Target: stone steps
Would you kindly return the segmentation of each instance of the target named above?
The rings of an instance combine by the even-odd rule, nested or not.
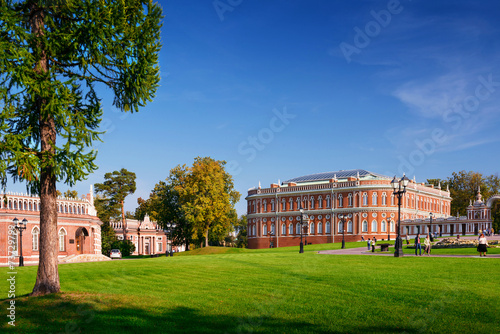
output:
[[[102,254],[81,254],[77,255],[71,255],[59,260],[59,263],[66,263],[85,262],[109,261],[111,260],[110,258]]]

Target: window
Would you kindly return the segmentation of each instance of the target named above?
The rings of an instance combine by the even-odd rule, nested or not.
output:
[[[323,225],[320,221],[320,223],[318,223],[318,234],[322,234],[323,232]]]
[[[394,194],[392,194],[391,197],[391,206],[394,206],[395,205],[394,200]]]
[[[263,235],[267,235],[268,234],[267,229],[267,224],[264,224],[263,227]]]
[[[378,203],[378,198],[377,193],[373,193],[372,196],[372,206],[376,206],[378,205],[377,201]]]
[[[286,224],[283,223],[282,226],[282,230],[281,234],[284,235],[286,235]]]
[[[339,194],[338,200],[339,202],[339,207],[342,207],[343,205],[343,198],[342,194]]]
[[[300,230],[301,226],[300,223],[297,223],[296,226],[296,234],[300,234],[301,231]]]
[[[256,227],[254,224],[252,227],[252,235],[255,236],[256,234]]]
[[[327,196],[326,199],[326,207],[329,208],[331,207],[330,198],[330,196]]]
[[[311,223],[310,226],[309,234],[315,234],[315,224],[313,223]]]
[[[344,222],[340,221],[338,223],[338,232],[341,233],[342,233],[343,229],[343,223]]]
[[[362,198],[363,196],[363,205],[366,206],[368,205],[367,194],[368,193],[363,193]]]
[[[385,205],[383,206],[387,205],[387,196],[385,192],[383,193],[382,194],[382,205]]]
[[[38,251],[39,249],[39,228],[35,226],[32,230],[32,250],[34,251]]]
[[[285,199],[282,199],[281,206],[281,210],[282,212],[286,210],[285,207]]]
[[[289,227],[289,235],[292,235],[293,233],[293,224],[290,224]]]
[[[275,210],[275,204],[274,200],[271,200],[271,211],[274,212]]]
[[[275,232],[275,224],[271,224],[271,232],[274,236]]]
[[[160,243],[159,241],[157,244],[157,252],[163,252],[162,245],[161,241]]]
[[[348,206],[352,206],[353,204],[353,202],[352,193],[349,193],[348,196]]]
[[[297,206],[296,204],[296,208],[298,211],[301,207],[302,208],[300,200],[300,198],[297,198],[296,200]]]
[[[323,207],[322,202],[322,196],[319,196],[318,199],[318,208],[322,208]]]
[[[382,221],[381,226],[381,230],[382,232],[386,232],[387,230],[387,226],[386,221]]]
[[[326,233],[331,233],[331,226],[330,222],[327,222],[326,225]]]
[[[59,232],[59,251],[65,251],[65,246],[66,232],[62,227]]]
[[[368,223],[366,220],[362,222],[362,232],[368,232]]]
[[[374,220],[372,222],[372,232],[377,232],[377,222],[378,221]]]
[[[314,209],[314,197],[311,197],[310,202],[310,209]]]
[[[347,224],[347,232],[348,232],[352,233],[353,231],[352,221],[348,221]]]
[[[291,197],[289,200],[289,210],[292,211],[293,211],[293,200]]]
[[[265,199],[263,202],[262,210],[263,212],[267,212],[267,202]]]
[[[394,232],[395,230],[395,225],[394,221],[390,221],[390,232]]]

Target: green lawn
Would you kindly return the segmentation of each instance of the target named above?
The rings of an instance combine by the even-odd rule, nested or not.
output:
[[[63,293],[39,298],[20,297],[16,301],[16,327],[11,329],[5,316],[0,328],[2,332],[37,333],[398,333],[500,333],[500,260],[489,258],[459,258],[352,256],[318,255],[312,248],[332,249],[332,245],[307,245],[305,254],[298,254],[298,247],[258,250],[206,250],[212,255],[190,256],[178,254],[171,257],[59,265]],[[30,293],[35,279],[36,267],[17,268],[16,283],[17,295]],[[4,299],[0,306],[5,313],[9,300]],[[1,277],[7,278],[7,268],[0,268]],[[347,243],[348,247],[360,246],[362,243]]]

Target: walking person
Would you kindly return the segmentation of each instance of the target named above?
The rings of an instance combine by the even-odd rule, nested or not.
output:
[[[424,241],[425,251],[425,253],[429,256],[430,256],[431,250],[431,243],[430,236],[429,233]]]
[[[374,236],[372,243],[371,248],[372,246],[372,252],[376,251],[375,250],[376,243],[376,239]]]
[[[419,256],[423,255],[422,254],[422,249],[421,245],[420,234],[416,234],[418,235],[416,236],[414,241],[415,243],[415,254],[417,257],[417,250],[419,250]]]
[[[370,250],[371,242],[370,238],[368,238],[367,242],[367,246],[368,250]]]
[[[480,254],[480,256],[486,256],[487,249],[488,243],[486,237],[483,235],[485,234],[481,234],[479,239],[479,243],[477,247],[477,250]]]

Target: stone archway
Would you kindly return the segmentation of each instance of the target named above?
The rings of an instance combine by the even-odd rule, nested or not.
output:
[[[492,196],[488,199],[488,200],[486,204],[488,208],[490,208],[491,209],[493,204],[496,200],[500,200],[500,194],[496,194]]]
[[[84,227],[79,227],[75,233],[76,251],[77,254],[84,254],[84,250],[85,238],[89,236],[89,234],[86,228]]]

